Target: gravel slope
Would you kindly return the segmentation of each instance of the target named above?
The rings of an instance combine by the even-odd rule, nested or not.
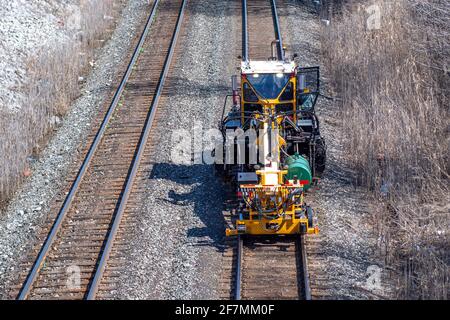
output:
[[[120,283],[116,293],[117,298],[134,299],[208,299],[217,298],[218,280],[220,273],[221,251],[221,240],[223,236],[222,198],[221,185],[213,174],[212,167],[207,165],[181,165],[171,162],[172,131],[185,128],[191,135],[194,123],[201,124],[204,129],[215,128],[221,114],[224,98],[230,87],[230,75],[234,73],[237,61],[235,57],[240,53],[240,32],[239,13],[233,1],[189,0],[187,13],[189,17],[185,26],[182,52],[176,56],[175,66],[173,76],[165,83],[175,89],[160,103],[165,112],[158,126],[164,128],[158,132],[160,149],[152,155],[153,166],[143,169],[150,172],[138,217],[132,217],[138,227],[131,232],[128,240],[130,251],[128,261],[133,261],[119,279]]]
[[[125,58],[134,35],[145,17],[148,0],[130,0],[128,4],[123,10],[122,17],[110,41],[99,51],[94,70],[87,78],[84,93],[74,104],[55,135],[40,156],[32,165],[33,174],[17,193],[6,210],[0,213],[0,298],[7,298],[8,286],[15,276],[15,272],[18,268],[18,264],[26,252],[27,248],[31,247],[35,240],[35,235],[40,225],[43,225],[46,218],[49,214],[49,205],[58,192],[63,188],[69,171],[79,155],[80,146],[86,139],[91,130],[91,126],[100,109],[104,100],[109,94],[111,85],[118,67]]]
[[[24,97],[15,89],[22,84],[27,75],[24,66],[24,62],[28,55],[48,43],[51,43],[57,40],[61,43],[69,39],[69,35],[59,23],[58,13],[64,10],[64,5],[56,2],[37,0],[32,1],[14,0],[2,1],[0,8],[0,81],[0,109],[7,108],[11,111],[19,111]]]

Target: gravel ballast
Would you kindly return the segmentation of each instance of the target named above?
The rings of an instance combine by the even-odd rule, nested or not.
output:
[[[145,20],[148,4],[148,0],[130,0],[123,10],[116,29],[111,38],[103,48],[99,50],[93,70],[86,80],[82,95],[75,101],[69,112],[63,120],[60,127],[38,158],[34,160],[31,167],[32,175],[17,192],[6,209],[0,213],[0,298],[8,298],[9,283],[15,278],[19,263],[36,240],[36,233],[39,226],[45,225],[44,221],[49,214],[49,205],[60,190],[64,189],[67,177],[75,162],[79,161],[79,151],[91,130],[92,125],[104,101],[108,97],[117,68],[124,60],[129,50],[136,31]],[[41,31],[37,31],[36,38],[39,42],[39,35]]]

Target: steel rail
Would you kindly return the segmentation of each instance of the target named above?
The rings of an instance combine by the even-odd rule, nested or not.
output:
[[[140,37],[140,39],[133,53],[131,60],[115,94],[106,114],[84,160],[75,180],[71,186],[70,190],[64,201],[63,205],[59,212],[55,221],[39,253],[27,278],[18,295],[17,299],[22,300],[26,299],[39,272],[53,242],[60,229],[62,222],[65,218],[75,195],[90,163],[107,128],[110,120],[119,102],[121,96],[132,72],[140,53],[142,47],[148,34],[160,0],[155,0],[149,16],[146,22],[145,28]]]
[[[248,48],[249,44],[248,37],[248,11],[247,0],[242,0],[242,61],[249,61],[249,52]],[[270,0],[271,2],[272,15],[273,19],[275,35],[277,43],[277,51],[278,57],[282,62],[285,59],[283,46],[283,42],[280,29],[281,30],[279,22],[278,13],[276,2],[276,0]]]
[[[280,28],[278,14],[276,3],[276,0],[271,0],[272,14],[274,22],[274,27],[277,44],[278,57],[282,62],[285,59],[284,54],[283,43]]]
[[[245,61],[249,61],[248,52],[248,25],[247,4],[247,0],[242,0],[242,60]]]
[[[169,52],[166,58],[161,76],[158,83],[157,90],[150,106],[149,113],[146,120],[143,132],[141,136],[136,155],[133,160],[131,167],[131,170],[127,179],[125,189],[122,195],[119,206],[113,220],[113,224],[111,228],[110,232],[93,279],[89,288],[87,296],[87,300],[94,300],[98,291],[100,283],[104,273],[118,229],[126,207],[138,170],[140,162],[143,156],[146,145],[153,123],[155,117],[156,111],[171,64],[182,23],[185,10],[186,0],[183,0],[176,24],[176,28],[170,43]]]
[[[311,293],[311,291],[309,279],[309,275],[307,265],[307,259],[305,243],[306,243],[304,235],[301,235],[298,240],[299,241],[301,258],[302,269],[303,279],[303,290],[304,300],[312,300]]]
[[[241,289],[242,269],[242,258],[243,244],[243,240],[239,234],[237,237],[237,251],[236,272],[236,279],[234,297],[235,300],[241,300]]]

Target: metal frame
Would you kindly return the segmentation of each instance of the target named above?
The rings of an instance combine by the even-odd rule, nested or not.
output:
[[[321,91],[320,90],[320,68],[319,66],[315,66],[313,67],[304,67],[298,68],[298,72],[307,71],[305,72],[312,71],[317,71],[317,92]]]
[[[301,74],[309,73],[311,71],[316,71],[317,75],[317,84],[316,82],[317,89],[315,92],[311,92],[307,94],[316,94],[316,96],[314,99],[312,110],[313,111],[315,111],[315,106],[320,95],[320,67],[316,66],[314,67],[306,67],[298,68],[297,75],[297,77]],[[300,92],[300,96],[302,95]]]
[[[225,116],[225,112],[228,100],[231,97],[233,97],[233,94],[229,94],[225,96],[225,100],[224,102],[221,118],[221,122],[220,122],[221,124],[224,120]],[[239,97],[239,99],[241,99],[240,95],[238,95]]]

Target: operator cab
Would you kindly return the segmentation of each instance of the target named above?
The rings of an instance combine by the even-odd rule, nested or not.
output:
[[[245,165],[238,170],[251,171],[255,169],[248,160],[247,151],[255,146],[249,144],[249,138],[252,133],[247,129],[256,129],[256,135],[265,123],[270,123],[271,129],[278,129],[285,144],[282,150],[281,161],[285,161],[290,155],[299,154],[309,161],[314,178],[320,178],[325,168],[326,150],[325,140],[320,135],[319,121],[315,112],[315,107],[319,94],[319,67],[301,68],[293,61],[266,60],[268,61],[241,61],[240,85],[237,76],[232,76],[232,95],[228,95],[225,100],[222,118],[220,125],[224,141],[227,141],[227,130],[242,130],[249,133],[246,142],[244,154],[246,154]],[[236,164],[237,157],[233,157],[232,163],[223,165],[223,169],[233,175],[231,167]],[[233,97],[233,103],[230,111],[225,115],[228,97]],[[234,154],[236,155],[239,142],[236,137]]]
[[[313,125],[312,117],[319,94],[319,67],[303,68],[298,68],[294,62],[278,61],[243,61],[241,65],[241,123],[243,127],[249,118],[259,114],[284,114],[292,119],[299,126],[309,126]],[[309,127],[305,131],[312,131]]]
[[[275,113],[280,112],[289,112],[295,115],[296,105],[296,66],[294,62],[272,61],[245,61],[241,63],[241,103],[242,125],[245,127],[246,120],[258,114],[267,114],[272,111]]]

